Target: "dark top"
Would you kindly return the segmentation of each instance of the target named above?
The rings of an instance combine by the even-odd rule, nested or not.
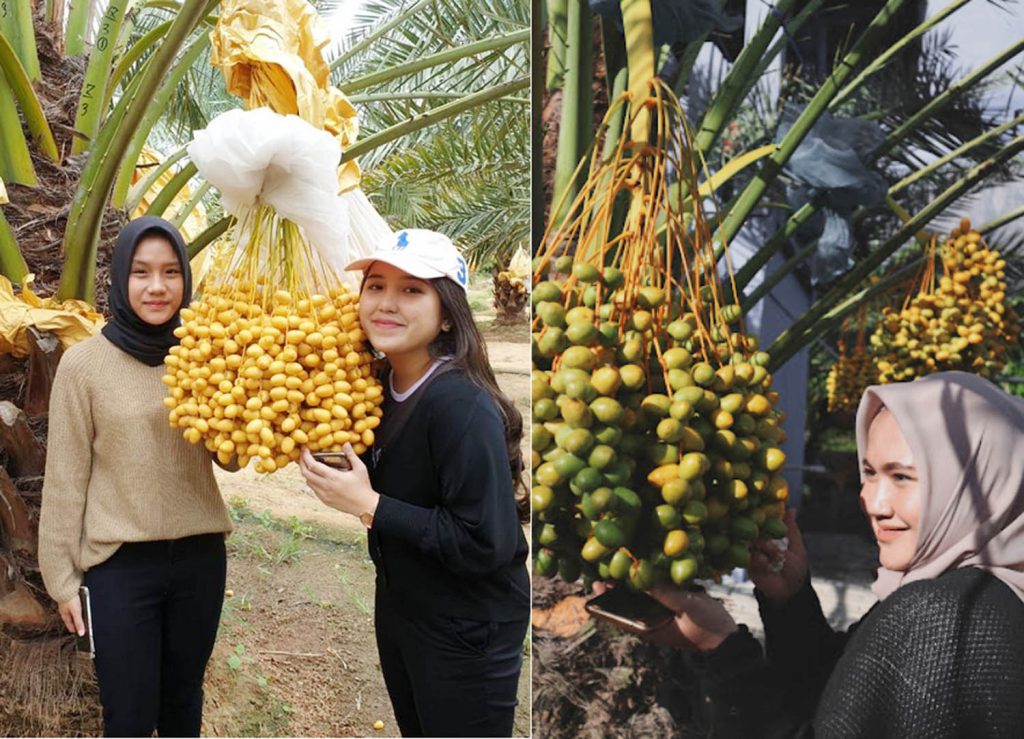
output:
[[[830,629],[810,582],[785,604],[776,606],[758,595],[766,635],[767,655],[744,626],[715,650],[691,659],[698,678],[698,709],[709,735],[717,737],[833,737],[874,739],[1024,737],[1024,604],[1005,584],[984,570],[968,567],[947,572],[936,579],[907,584],[876,605],[845,634]]]
[[[371,452],[365,455],[372,485],[381,496],[368,539],[370,554],[377,568],[377,588],[386,603],[411,616],[427,614],[487,621],[515,621],[529,617],[530,587],[526,568],[527,544],[517,516],[503,423],[492,398],[457,369],[435,377],[425,388],[412,413],[373,464]],[[393,402],[388,394],[380,435],[387,436],[388,404]]]

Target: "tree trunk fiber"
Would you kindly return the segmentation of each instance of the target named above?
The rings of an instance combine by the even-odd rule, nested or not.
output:
[[[7,550],[28,555],[34,558],[37,554],[37,543],[38,529],[28,508],[13,482],[4,469],[0,467],[0,542]]]
[[[42,636],[54,631],[59,618],[42,605],[27,587],[21,582],[11,582],[11,591],[0,597],[0,631],[11,637],[29,639]],[[0,567],[6,566],[1,561]]]
[[[0,442],[6,450],[8,459],[7,470],[13,478],[43,476],[45,467],[45,448],[34,435],[29,425],[25,413],[12,403],[0,400]]]
[[[63,352],[60,342],[54,335],[30,327],[28,331],[30,347],[27,380],[21,407],[29,417],[43,414],[48,412],[50,394],[57,367]]]
[[[19,360],[8,354],[2,354],[0,357],[0,374],[5,374],[14,372],[20,369],[21,363]]]
[[[17,583],[17,569],[13,562],[9,561],[6,557],[0,555],[0,602],[2,602],[3,598],[13,591]]]

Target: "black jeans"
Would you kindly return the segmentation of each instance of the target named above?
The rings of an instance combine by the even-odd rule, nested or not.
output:
[[[375,609],[376,636],[382,670],[397,722],[403,736],[508,737],[512,734],[522,658],[523,643],[529,618],[511,622],[486,622],[426,615],[411,619],[386,604],[378,593]]]
[[[224,534],[216,533],[171,540],[123,544],[113,557],[85,573],[85,585],[89,588],[96,653],[95,660],[106,736],[152,736],[154,729],[163,737],[199,737],[202,715],[204,673],[215,641],[224,594],[226,563]]]

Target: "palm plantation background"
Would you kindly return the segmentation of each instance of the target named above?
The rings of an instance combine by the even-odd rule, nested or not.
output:
[[[17,287],[28,273],[36,276],[31,288],[39,297],[84,301],[102,311],[106,303],[106,280],[113,239],[130,214],[144,212],[169,218],[185,228],[191,255],[199,254],[228,228],[215,191],[202,181],[184,151],[185,144],[216,115],[243,104],[225,91],[222,73],[210,65],[210,32],[217,20],[216,0],[77,0],[3,0],[0,27],[0,196],[0,272]],[[351,13],[347,34],[327,51],[332,80],[359,110],[360,138],[343,156],[361,164],[363,189],[392,227],[434,228],[450,234],[478,270],[501,270],[529,237],[528,163],[529,7],[518,0],[501,0],[485,5],[444,0],[364,2],[353,14],[351,3],[320,3],[320,14]],[[74,668],[69,645],[40,580],[36,559],[36,528],[44,462],[48,390],[60,353],[59,345],[44,333],[34,332],[28,359],[0,355],[0,415],[4,434],[0,470],[0,733],[79,733],[82,716],[96,718],[95,696],[81,670]]]

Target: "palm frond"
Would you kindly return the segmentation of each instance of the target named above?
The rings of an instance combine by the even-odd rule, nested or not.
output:
[[[210,64],[210,52],[207,48],[187,72],[182,84],[177,87],[167,108],[154,130],[154,136],[163,148],[175,148],[192,137],[195,130],[205,127],[210,119],[223,112],[241,105],[240,101],[227,93],[221,72]],[[136,7],[130,11],[131,30],[126,36],[126,48],[157,26],[173,19],[175,13],[168,9],[149,7]],[[131,65],[121,82],[121,89],[115,92],[115,100],[134,75],[138,74],[152,52],[143,55]],[[196,34],[209,33],[209,28],[202,24]]]
[[[887,112],[882,119],[882,124],[891,129],[948,88],[965,74],[952,47],[950,30],[934,32],[925,37],[920,56],[915,65],[904,73],[885,75],[871,92],[880,100],[886,101]],[[989,79],[966,90],[936,116],[926,121],[900,144],[904,150],[919,150],[935,156],[941,156],[1000,122],[987,108],[986,99],[996,81]],[[995,152],[1007,140],[993,141],[986,149],[977,151],[977,158],[983,159]]]
[[[380,212],[396,226],[433,228],[449,234],[478,265],[505,258],[529,239],[529,101],[503,98],[405,136],[359,157],[364,188]],[[398,69],[420,59],[529,28],[529,4],[523,0],[493,0],[487,3],[465,3],[460,0],[368,0],[355,11],[350,31],[333,56],[332,80],[339,85],[385,69]],[[526,76],[530,65],[528,43],[516,43],[501,49],[479,53],[395,78],[357,91],[369,100],[357,104],[362,139],[424,114],[450,100],[452,95],[461,97]]]
[[[409,145],[396,148],[365,172],[363,185],[378,209],[398,226],[430,227],[447,233],[481,266],[508,257],[516,247],[528,241],[530,220],[528,126],[513,104],[499,102],[482,108],[477,115],[457,118]]]
[[[211,119],[224,112],[242,106],[242,101],[227,92],[223,75],[219,69],[213,67],[210,62],[210,51],[203,52],[203,57],[189,70],[184,84],[178,87],[162,121],[165,128],[175,140],[186,141],[192,138],[195,131],[206,127]]]
[[[356,14],[353,26],[337,53],[340,62],[332,72],[335,85],[383,69],[391,68],[425,56],[524,29],[529,27],[529,4],[521,0],[497,0],[487,3],[464,3],[457,0],[438,0],[414,5],[410,0],[373,0],[364,4]],[[425,75],[459,88],[457,81],[467,68],[497,71],[499,61],[512,62],[513,68],[504,79],[520,76],[529,65],[527,44],[521,44],[508,60],[500,60],[495,57],[466,61]],[[402,19],[399,23],[354,55],[347,52],[359,46],[362,40],[376,28],[384,26],[395,19]],[[504,80],[491,76],[478,81],[477,89]]]

